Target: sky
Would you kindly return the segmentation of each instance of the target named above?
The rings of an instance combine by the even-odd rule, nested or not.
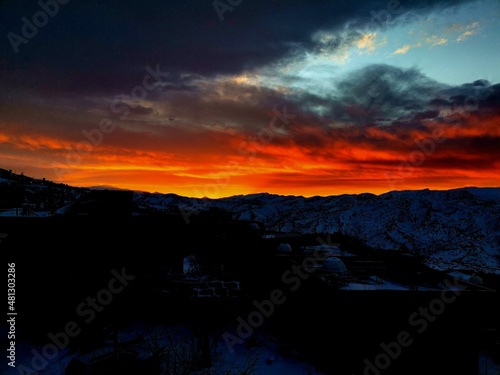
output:
[[[500,22],[500,3],[496,0],[316,0],[251,0],[121,1],[68,0],[12,1],[0,1],[0,168],[75,186],[107,186],[151,192],[172,193],[192,197],[219,197],[266,192],[285,195],[320,196],[414,189],[448,189],[469,186],[500,186]]]

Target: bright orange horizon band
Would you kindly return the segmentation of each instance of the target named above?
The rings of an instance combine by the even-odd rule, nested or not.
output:
[[[271,139],[250,143],[246,134],[207,131],[197,133],[177,129],[174,137],[170,133],[152,137],[149,133],[133,132],[118,128],[111,134],[103,134],[102,143],[94,145],[81,136],[78,142],[57,134],[22,133],[23,126],[12,124],[0,131],[0,154],[3,168],[35,177],[82,187],[105,185],[141,191],[179,194],[185,196],[215,198],[265,192],[284,195],[320,196],[369,192],[379,194],[394,190],[449,189],[467,186],[487,187],[500,186],[500,151],[491,143],[500,138],[500,116],[490,114],[486,117],[470,116],[458,126],[445,123],[430,122],[419,128],[360,126],[331,129],[320,129],[309,124],[296,123],[292,130],[301,134],[297,137],[275,133]],[[310,145],[302,140],[312,138]]]

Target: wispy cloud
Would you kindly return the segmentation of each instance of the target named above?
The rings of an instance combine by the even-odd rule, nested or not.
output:
[[[466,30],[461,33],[461,34],[457,36],[456,41],[458,42],[462,42],[466,40],[470,37],[478,33],[479,31],[479,22],[475,22],[471,24],[466,26]]]
[[[392,53],[394,55],[399,55],[397,54],[403,55],[407,53],[412,47],[408,44],[404,46],[400,48],[399,48]]]
[[[454,41],[458,43],[463,42],[472,36],[478,34],[480,30],[480,26],[479,22],[473,22],[469,24],[453,23],[433,30],[432,34],[425,30],[416,31],[414,28],[407,33],[414,42],[413,44],[407,44],[393,52],[393,55],[402,54],[406,54],[411,49],[424,47],[422,46],[427,45],[431,47],[435,47],[448,45],[450,41]]]
[[[366,33],[368,34],[363,34],[361,38],[357,41],[356,45],[359,54],[371,54],[375,52],[379,48],[387,44],[387,38],[385,38],[381,41],[377,43],[377,37],[378,37],[377,33]]]
[[[448,43],[448,39],[444,38],[445,37],[440,37],[436,35],[432,35],[432,36],[426,38],[425,41],[427,43],[434,47],[435,46],[445,45]]]

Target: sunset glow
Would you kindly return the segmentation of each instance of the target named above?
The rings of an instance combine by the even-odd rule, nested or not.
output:
[[[121,188],[198,197],[217,197],[264,192],[288,195],[331,195],[411,189],[447,189],[468,186],[500,186],[500,76],[497,65],[500,58],[498,1],[423,2],[429,7],[402,1],[390,24],[373,24],[370,10],[386,10],[386,2],[368,1],[362,8],[338,10],[335,5],[315,5],[300,1],[283,12],[278,4],[262,6],[244,2],[220,21],[210,2],[188,6],[148,0],[135,20],[136,6],[111,7],[68,4],[27,44],[20,44],[16,54],[10,39],[3,37],[0,65],[0,167],[33,176],[77,186],[109,185]],[[37,6],[21,7],[11,1],[0,6],[8,11],[2,34],[21,33],[21,17],[33,14]],[[293,30],[297,18],[306,8],[311,18]],[[126,28],[138,23],[136,32]],[[82,18],[93,20],[88,27]]]

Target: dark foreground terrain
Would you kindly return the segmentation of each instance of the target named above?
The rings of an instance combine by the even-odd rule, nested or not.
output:
[[[249,222],[233,220],[219,211],[194,216],[188,225],[181,215],[109,217],[18,217],[0,218],[1,231],[7,235],[0,244],[3,260],[16,263],[16,283],[17,339],[43,346],[50,334],[69,331],[67,342],[59,336],[60,344],[73,353],[90,353],[104,343],[112,343],[111,364],[125,357],[117,343],[116,332],[140,321],[160,325],[184,325],[194,332],[192,367],[175,370],[165,365],[172,362],[160,348],[154,362],[131,362],[120,370],[94,367],[92,373],[140,373],[172,373],[186,374],[209,369],[212,363],[210,344],[212,339],[229,340],[235,347],[256,345],[261,333],[269,333],[278,340],[281,350],[310,363],[325,374],[479,374],[479,354],[486,352],[498,361],[498,303],[496,278],[484,277],[484,288],[465,283],[455,289],[443,282],[456,283],[449,275],[425,269],[416,259],[409,260],[396,254],[375,254],[351,244],[340,247],[354,253],[355,263],[346,261],[349,271],[364,264],[377,265],[380,275],[396,276],[413,286],[406,290],[377,289],[355,290],[343,289],[337,281],[332,282],[305,268],[303,247],[321,243],[315,235],[263,236],[264,230]],[[82,358],[68,366],[61,366],[61,374],[82,374],[89,370],[88,359]],[[185,273],[185,258],[197,255],[198,268],[190,275]],[[292,254],[276,254],[276,250],[283,241],[291,245]],[[438,289],[424,287],[439,284]],[[348,239],[332,238],[346,243]]]

